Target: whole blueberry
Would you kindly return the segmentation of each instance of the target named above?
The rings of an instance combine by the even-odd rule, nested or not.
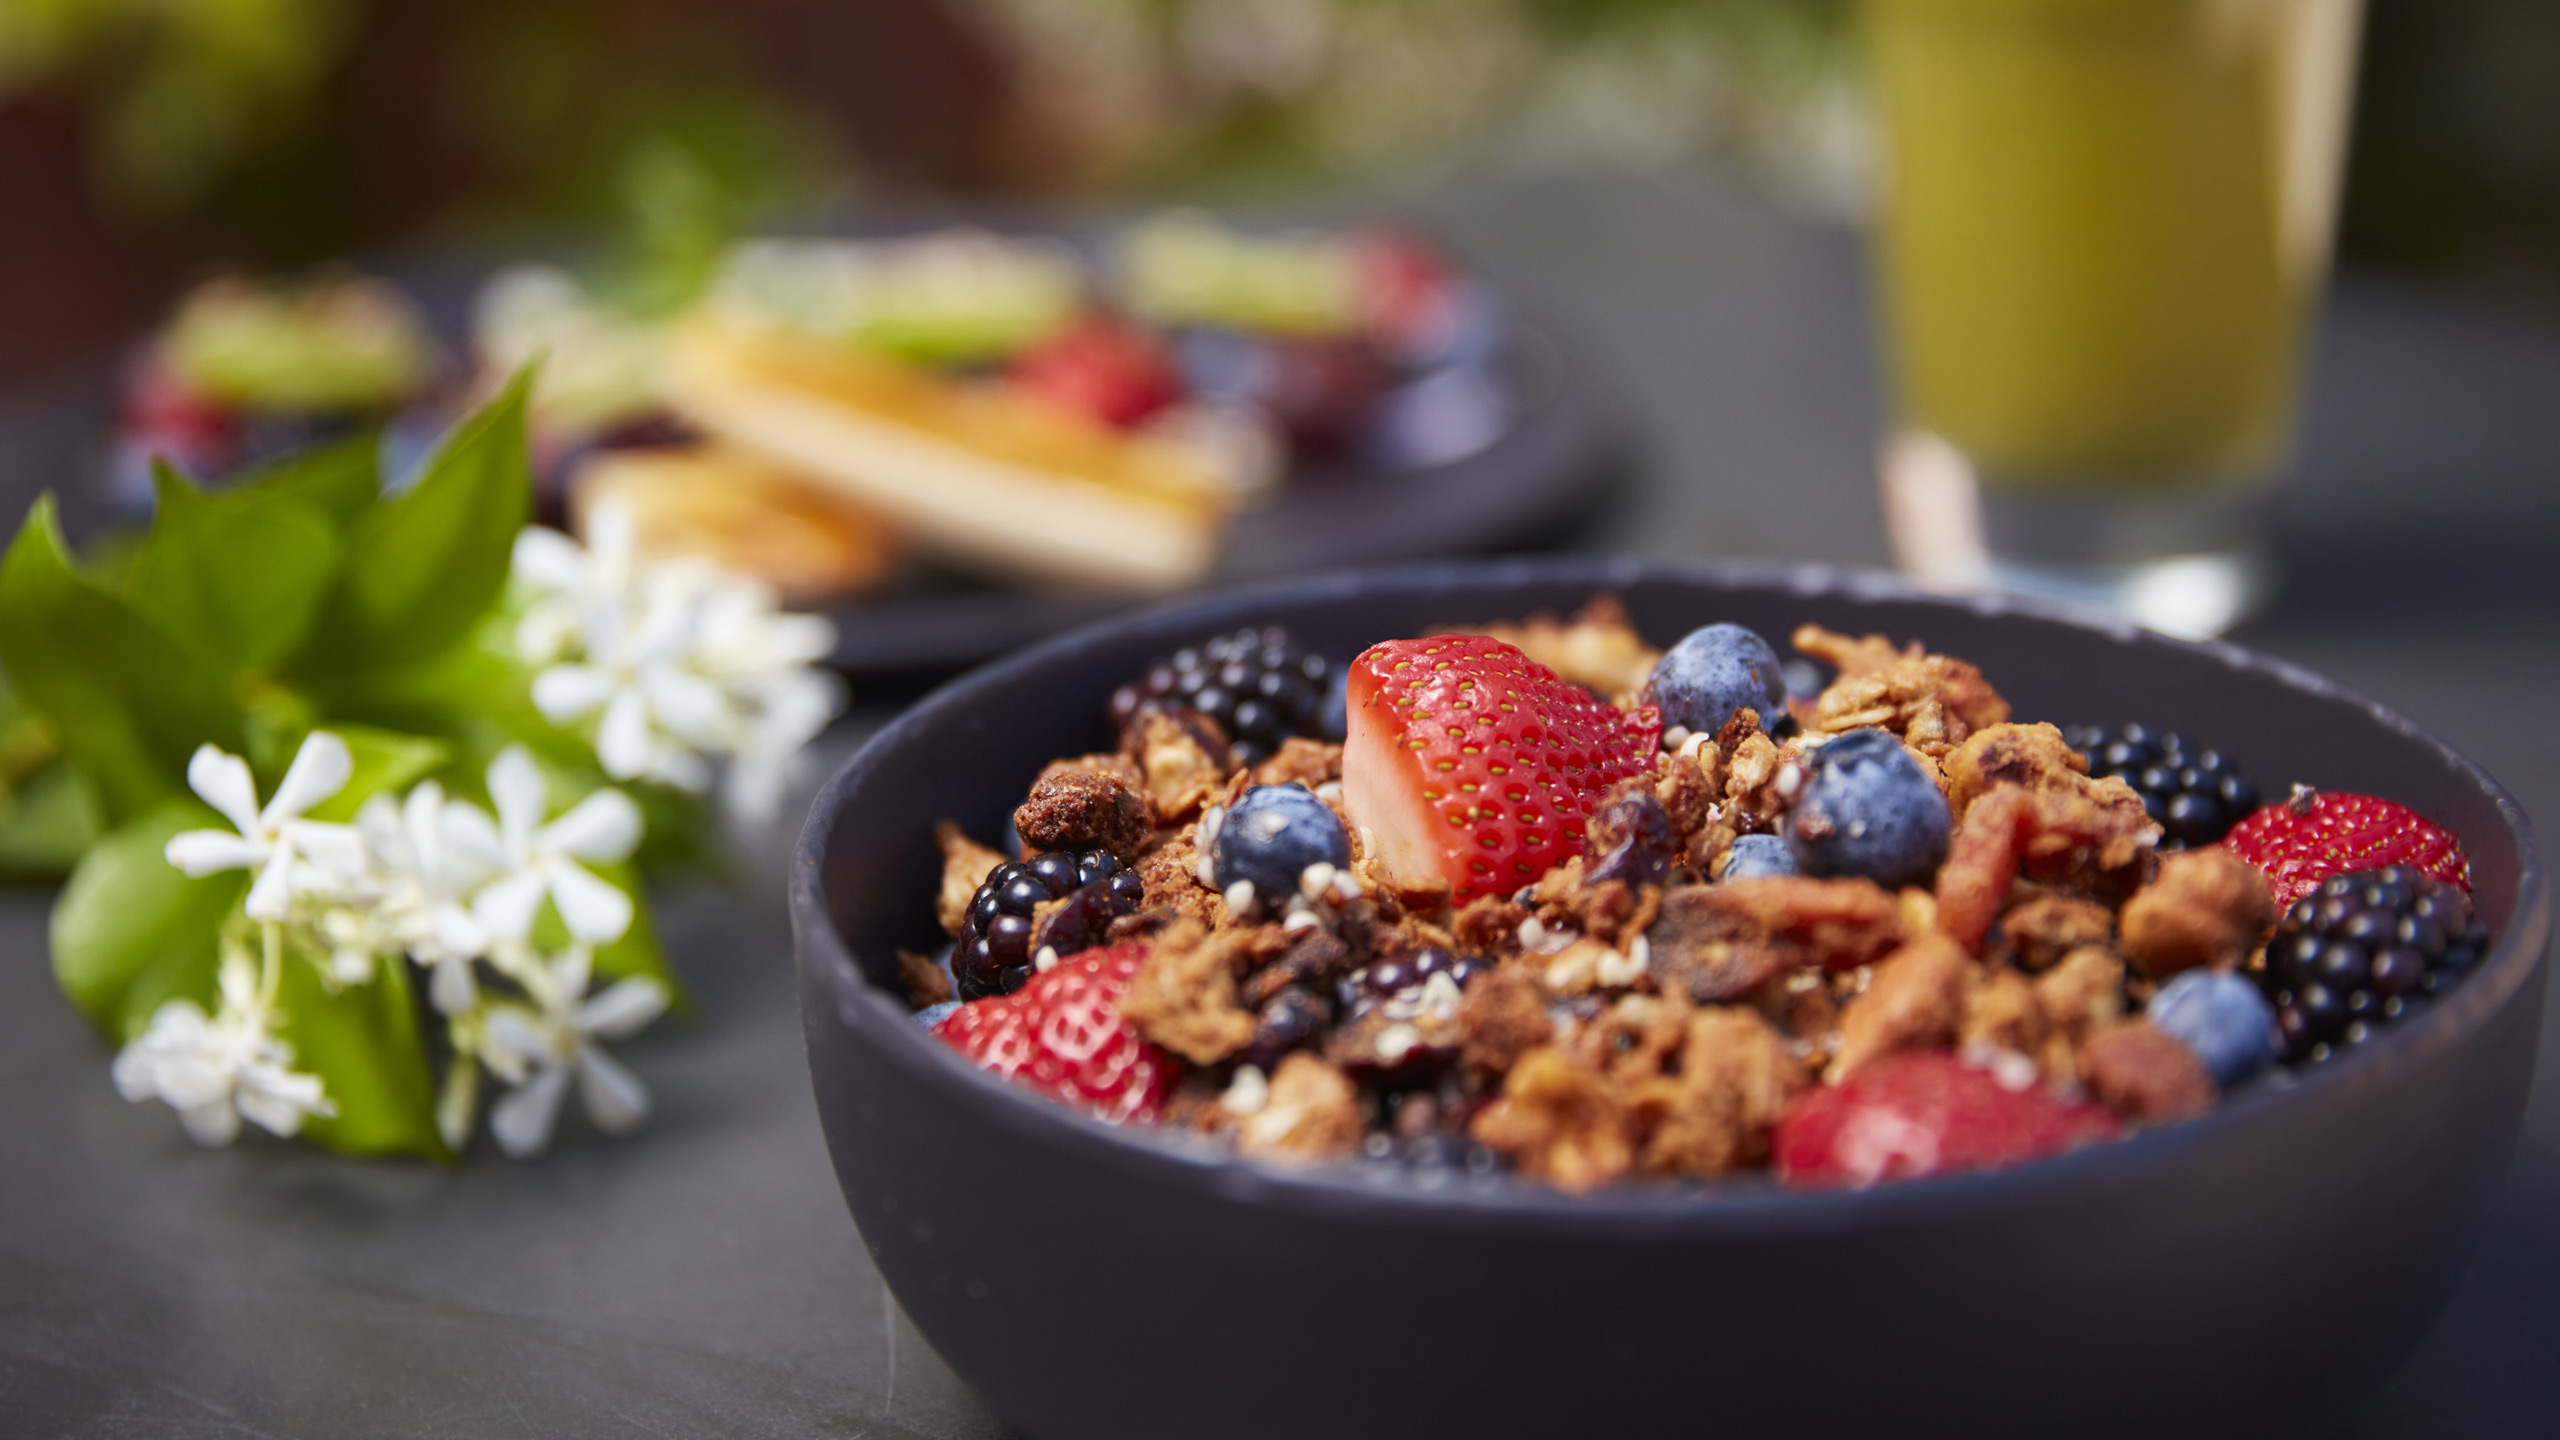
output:
[[[1726,865],[1720,878],[1726,881],[1777,876],[1797,876],[1801,872],[1794,854],[1783,837],[1771,834],[1749,834],[1736,837],[1731,844]]]
[[[957,1001],[937,1003],[914,1013],[911,1018],[915,1024],[929,1031],[961,1008],[961,1003]]]
[[[2218,1086],[2227,1090],[2276,1060],[2280,1043],[2276,1015],[2258,985],[2235,973],[2209,970],[2190,970],[2173,978],[2154,995],[2147,1008],[2147,1016],[2158,1029],[2183,1043],[2197,1054]]]
[[[1318,710],[1317,729],[1322,738],[1337,742],[1343,741],[1347,733],[1347,686],[1349,667],[1336,667],[1324,698]]]
[[[1780,660],[1768,642],[1755,632],[1735,624],[1715,624],[1691,632],[1663,655],[1646,683],[1642,699],[1660,708],[1663,725],[1714,736],[1740,708],[1755,709],[1767,729],[1785,715],[1786,688]]]
[[[1813,771],[1786,822],[1789,843],[1803,873],[1818,876],[1860,876],[1890,887],[1926,883],[1946,854],[1951,823],[1949,808],[1936,785],[1891,733],[1872,729],[1851,731],[1813,752]]]
[[[1301,785],[1287,784],[1249,788],[1225,816],[1211,848],[1216,882],[1223,890],[1241,880],[1250,882],[1257,894],[1269,899],[1296,892],[1302,870],[1321,861],[1345,869],[1351,864],[1348,838],[1338,817],[1327,804]]]

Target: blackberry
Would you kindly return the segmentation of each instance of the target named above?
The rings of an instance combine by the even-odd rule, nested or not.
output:
[[[1112,920],[1136,910],[1143,896],[1143,882],[1107,851],[1045,852],[1025,862],[1008,862],[993,869],[971,899],[953,954],[952,968],[960,998],[968,1001],[1019,990],[1031,977],[1037,952],[1045,945],[1064,955],[1101,943]],[[1050,914],[1035,934],[1034,909],[1044,902],[1062,899],[1068,903]]]
[[[1389,1003],[1420,1004],[1422,988],[1434,975],[1445,973],[1461,991],[1475,978],[1494,969],[1492,960],[1478,956],[1461,956],[1433,946],[1408,955],[1391,955],[1353,971],[1337,982],[1336,999],[1340,1011],[1346,1018],[1356,1018]]]
[[[1340,733],[1327,730],[1325,710],[1336,668],[1324,657],[1306,650],[1284,628],[1242,629],[1155,661],[1139,681],[1119,688],[1110,699],[1110,713],[1115,730],[1123,729],[1142,712],[1186,707],[1211,717],[1228,736],[1237,762],[1250,766],[1268,758],[1291,735],[1340,740]]]
[[[2274,1003],[2286,1061],[2324,1060],[2339,1047],[2363,1043],[2379,1027],[2409,1014],[2454,981],[2485,954],[2488,936],[2461,889],[2409,866],[2394,866],[2332,877],[2286,911],[2268,948],[2260,982]]]
[[[2164,829],[2164,848],[2177,849],[2208,846],[2220,840],[2231,827],[2260,807],[2259,791],[2226,757],[2211,749],[2192,749],[2180,734],[2129,723],[2114,732],[2097,726],[2076,726],[2064,730],[2065,742],[2086,756],[2091,777],[2120,776],[2138,792],[2153,821]]]
[[[1237,1059],[1271,1072],[1288,1052],[1316,1043],[1322,1036],[1333,1012],[1325,1000],[1313,992],[1295,985],[1282,988],[1258,1010],[1252,1039]]]

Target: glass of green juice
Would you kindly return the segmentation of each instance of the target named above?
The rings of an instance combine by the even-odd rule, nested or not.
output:
[[[1882,123],[1882,199],[1876,249],[1896,417],[1879,462],[1889,531],[1904,568],[1933,583],[2017,590],[2094,604],[2153,627],[2188,634],[2219,633],[2263,599],[2273,579],[2260,524],[2269,485],[2288,457],[2307,336],[2327,274],[2362,0],[1865,0],[1863,20]]]

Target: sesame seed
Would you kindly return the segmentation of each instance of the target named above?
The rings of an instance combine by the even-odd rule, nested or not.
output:
[[[1378,1035],[1375,1044],[1375,1051],[1381,1059],[1391,1064],[1401,1061],[1410,1052],[1421,1044],[1421,1036],[1417,1028],[1408,1023],[1396,1023],[1385,1027]]]
[[[1305,867],[1299,877],[1299,892],[1311,901],[1319,897],[1332,886],[1337,869],[1330,862],[1318,861]]]
[[[1240,916],[1250,913],[1255,900],[1254,889],[1250,881],[1241,879],[1226,887],[1222,897],[1229,910]]]
[[[1542,924],[1534,915],[1523,919],[1518,928],[1519,942],[1524,950],[1534,950],[1539,948],[1547,935]]]
[[[1037,971],[1045,973],[1055,968],[1061,959],[1055,947],[1043,945],[1035,957],[1034,964]]]

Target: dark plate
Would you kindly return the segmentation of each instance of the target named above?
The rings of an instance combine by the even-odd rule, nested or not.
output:
[[[1623,429],[1589,363],[1554,327],[1503,296],[1491,367],[1510,399],[1510,425],[1491,445],[1449,463],[1398,470],[1337,463],[1295,475],[1272,499],[1233,518],[1215,580],[1228,584],[1350,564],[1542,547],[1560,542],[1589,510],[1623,454]],[[1065,629],[1145,603],[1102,593],[1003,587],[931,566],[909,565],[883,592],[831,608],[841,635],[833,663],[854,676],[945,674]],[[118,405],[114,367],[102,362],[0,413],[0,515],[13,523],[46,488],[63,495],[65,526],[80,539],[107,520],[93,492]],[[431,253],[384,259],[371,268],[410,289],[449,344],[465,333],[471,298],[490,267],[483,257]],[[827,231],[871,236],[967,223],[1010,232],[1091,237],[1100,227],[978,207],[911,207],[850,216]]]
[[[1557,560],[1444,565],[1321,577],[1205,598],[1065,635],[945,686],[874,738],[824,790],[803,838],[792,893],[812,1082],[841,1185],[872,1257],[918,1328],[1004,1419],[1040,1440],[1693,1434],[1839,1436],[1963,1431],[1982,1436],[2319,1435],[2343,1422],[2412,1350],[2452,1291],[2516,1141],[2538,1038],[2551,902],[2527,818],[2484,772],[2392,714],[2301,671],[2236,649],[2084,625],[2009,603],[1931,600],[1887,579],[1808,568]],[[1979,663],[2027,718],[2148,721],[2213,738],[2256,775],[2390,795],[2461,834],[2496,944],[2484,963],[2437,1007],[2298,1081],[2255,1085],[2202,1118],[2025,1168],[1850,1193],[1793,1195],[1761,1182],[1623,1189],[1578,1199],[1502,1179],[1432,1190],[1354,1165],[1285,1172],[1239,1161],[1181,1135],[1109,1128],[972,1069],[917,1028],[891,992],[897,947],[932,944],[936,819],[993,835],[1044,760],[1105,745],[1105,695],[1152,654],[1238,624],[1280,622],[1337,656],[1389,636],[1575,604],[1612,589],[1657,641],[1724,619],[1782,637],[1801,621],[1912,638]]]

